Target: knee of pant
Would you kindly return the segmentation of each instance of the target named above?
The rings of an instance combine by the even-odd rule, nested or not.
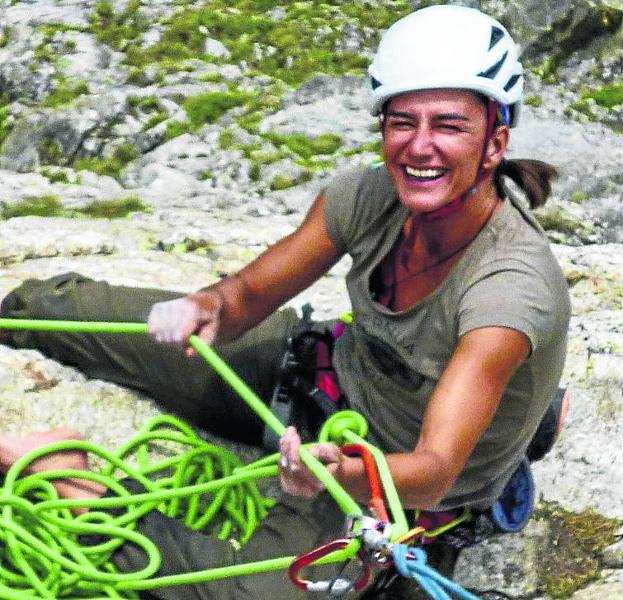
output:
[[[71,305],[68,296],[77,289],[79,284],[91,280],[79,274],[70,272],[59,275],[46,280],[28,280],[8,294],[2,301],[0,308],[0,312],[4,317],[21,318],[68,318]]]

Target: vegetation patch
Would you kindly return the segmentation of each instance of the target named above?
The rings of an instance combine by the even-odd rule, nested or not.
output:
[[[591,233],[591,227],[589,223],[584,223],[572,215],[560,206],[554,205],[548,205],[535,211],[535,216],[545,231],[557,231],[566,235],[578,234],[587,235]]]
[[[167,119],[169,116],[168,112],[162,111],[151,116],[144,125],[143,128],[144,131],[151,129]]]
[[[70,104],[74,100],[80,96],[85,95],[89,93],[89,88],[86,81],[72,82],[59,78],[57,87],[42,101],[42,106],[46,107],[55,108]]]
[[[529,95],[531,96],[526,96],[524,99],[524,104],[535,107],[539,107],[542,106],[543,102],[543,98],[541,96]]]
[[[196,254],[209,255],[214,252],[214,245],[211,241],[203,239],[195,239],[187,238],[180,242],[165,242],[161,241],[156,245],[157,249],[166,252],[175,254],[196,253]]]
[[[126,197],[109,200],[98,200],[94,201],[82,208],[77,210],[78,213],[86,217],[112,219],[125,217],[134,212],[145,212],[149,210],[148,206],[144,204],[141,198],[137,196],[128,196]]]
[[[52,169],[45,167],[39,170],[40,174],[45,177],[52,183],[60,183],[69,184],[70,182],[66,172],[62,170],[56,169]]]
[[[225,92],[214,91],[190,97],[185,101],[183,105],[192,128],[196,130],[206,124],[215,122],[230,109],[242,105],[249,99],[250,95],[248,92],[233,89]]]
[[[113,4],[110,0],[99,0],[95,6],[94,11],[90,17],[90,29],[99,42],[107,44],[117,50],[125,50],[129,44],[136,41],[149,26],[149,22],[140,10],[140,0],[130,0],[124,10],[118,13],[115,12]]]
[[[304,134],[290,134],[286,135],[275,132],[269,132],[262,136],[278,147],[285,146],[291,151],[304,159],[308,159],[314,156],[321,155],[330,155],[335,153],[343,144],[343,140],[339,135],[330,133],[325,133],[312,138]]]
[[[598,105],[609,109],[623,104],[623,83],[613,83],[600,88],[587,91],[582,94],[582,99],[592,99]]]
[[[12,128],[12,122],[10,113],[10,109],[8,105],[3,105],[0,97],[0,150],[5,140],[8,136]]]
[[[164,109],[157,97],[153,95],[147,96],[131,96],[126,100],[131,113],[138,118],[150,115],[143,126],[143,130],[149,130],[165,120],[169,117],[168,111]]]
[[[309,170],[303,170],[298,176],[294,177],[284,173],[279,173],[274,176],[270,183],[270,190],[277,191],[287,189],[306,182],[312,179],[313,173]]]
[[[138,112],[148,113],[161,110],[161,105],[159,100],[155,95],[141,96],[136,95],[127,97],[127,104],[132,109],[135,114]]]
[[[115,148],[109,158],[99,158],[95,157],[78,159],[74,162],[73,167],[76,170],[89,170],[101,175],[106,175],[117,178],[119,177],[122,170],[127,164],[138,157],[140,153],[133,143],[128,142],[120,145]]]
[[[405,0],[397,0],[386,6],[372,8],[365,0],[337,0],[331,3],[319,2],[296,2],[275,4],[274,0],[211,0],[202,6],[180,11],[169,19],[159,41],[144,49],[140,44],[140,33],[144,29],[138,8],[138,2],[131,2],[123,13],[115,15],[110,2],[99,1],[92,20],[92,28],[100,40],[126,52],[126,64],[137,67],[155,63],[178,65],[187,59],[196,59],[214,61],[214,57],[205,54],[205,41],[208,36],[220,40],[231,54],[230,61],[237,64],[244,62],[249,69],[280,79],[291,85],[298,85],[318,72],[337,75],[353,72],[362,74],[370,59],[363,51],[363,46],[370,48],[376,45],[379,33],[400,17],[411,11],[410,3]],[[344,30],[352,31],[353,38],[361,41],[362,49],[344,43]],[[283,14],[275,19],[270,13],[277,8]]]
[[[0,214],[1,218],[6,220],[15,217],[29,216],[78,218],[82,217],[99,218],[123,218],[134,212],[145,212],[149,209],[138,196],[131,196],[109,200],[96,200],[79,209],[68,209],[63,207],[58,196],[50,194],[37,197],[27,197],[17,202],[3,205]]]
[[[569,198],[571,202],[576,204],[580,204],[587,200],[589,197],[587,193],[583,191],[576,191],[571,194]]]
[[[552,84],[557,82],[557,71],[560,63],[558,58],[553,55],[548,55],[541,64],[536,66],[530,70],[545,83],[549,83]]]
[[[39,158],[42,164],[55,165],[59,165],[65,160],[65,156],[63,148],[59,142],[52,138],[44,137],[38,143],[37,149],[38,149]]]
[[[0,48],[3,48],[7,46],[9,42],[10,38],[10,35],[9,28],[5,26],[0,28]]]
[[[601,568],[599,557],[600,551],[617,541],[616,531],[621,527],[621,521],[605,517],[591,509],[578,513],[568,512],[555,503],[543,503],[535,513],[535,518],[545,519],[550,525],[550,543],[547,549],[548,554],[540,562],[542,570],[539,574],[540,591],[552,598],[568,598],[577,590],[598,579]]]
[[[192,127],[189,121],[173,121],[168,123],[165,132],[165,141],[168,141],[192,131]]]
[[[9,219],[14,217],[31,216],[36,216],[55,217],[62,216],[63,208],[58,196],[52,194],[48,194],[38,197],[27,197],[15,203],[3,205],[1,211],[2,219]]]

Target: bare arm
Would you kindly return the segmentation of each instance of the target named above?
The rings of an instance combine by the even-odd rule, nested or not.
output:
[[[448,493],[478,441],[491,422],[505,388],[512,375],[528,356],[530,345],[525,335],[513,329],[491,327],[470,331],[460,341],[429,402],[418,443],[412,452],[387,455],[388,464],[404,506],[423,509],[435,507]],[[323,446],[317,453],[344,486],[362,503],[368,500],[368,486],[361,459],[338,456]],[[282,463],[282,481],[286,490],[292,493],[304,477],[305,470],[292,451],[298,443],[290,429],[282,446],[282,453],[286,458]],[[304,495],[312,495],[311,487],[307,485]],[[294,466],[294,475],[289,474]]]
[[[309,286],[332,267],[342,257],[330,237],[327,230],[324,211],[325,197],[322,192],[315,200],[304,220],[297,230],[275,244],[235,275],[215,284],[223,298],[223,309],[221,314],[222,336],[230,339],[239,335],[265,318],[285,302]]]
[[[310,285],[333,266],[342,255],[329,236],[324,215],[325,199],[323,192],[315,200],[302,224],[291,234],[283,238],[236,274],[225,278],[213,285],[181,299],[155,305],[149,318],[149,331],[160,341],[184,343],[191,334],[196,333],[209,343],[235,339],[265,318],[285,302]]]

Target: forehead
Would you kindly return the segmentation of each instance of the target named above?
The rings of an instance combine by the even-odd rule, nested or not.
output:
[[[469,90],[447,89],[433,89],[408,92],[397,96],[389,101],[387,112],[417,112],[423,110],[447,112],[471,114],[480,114],[485,106],[481,97]]]

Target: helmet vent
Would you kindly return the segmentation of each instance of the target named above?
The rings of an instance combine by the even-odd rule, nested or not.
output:
[[[516,74],[511,77],[504,87],[504,89],[506,92],[510,91],[521,77],[522,76]]]
[[[498,42],[498,41],[504,37],[504,31],[498,27],[492,25],[491,33],[490,42],[488,50],[491,50]]]
[[[371,87],[373,91],[382,85],[380,81],[373,77],[371,77]]]
[[[487,70],[480,73],[477,76],[490,79],[495,79],[495,78],[504,64],[505,61],[508,55],[508,52],[505,52],[501,59]]]

